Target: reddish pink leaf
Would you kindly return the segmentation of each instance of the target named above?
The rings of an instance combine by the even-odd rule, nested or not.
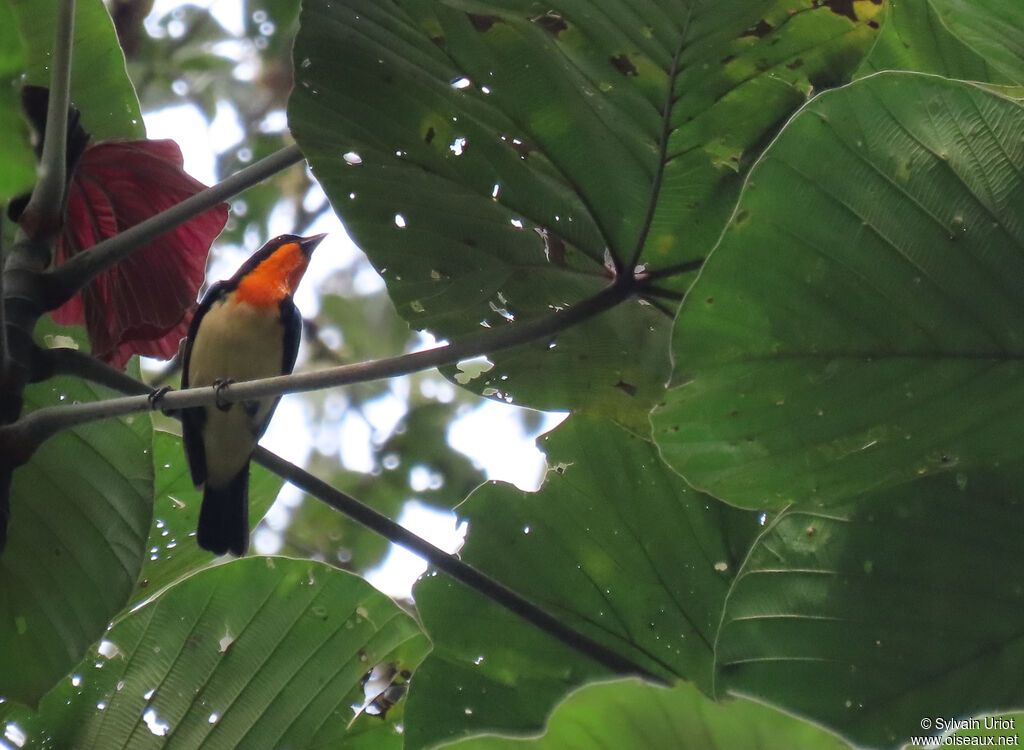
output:
[[[204,274],[208,250],[227,221],[227,206],[223,204],[166,233],[96,279],[86,289],[52,314],[59,323],[85,323],[95,356],[120,368],[134,353],[166,359],[177,351],[179,339],[185,334]],[[206,187],[182,171],[183,159],[178,145],[172,140],[106,142],[87,147],[70,181],[65,225],[57,250],[58,263],[178,203]]]

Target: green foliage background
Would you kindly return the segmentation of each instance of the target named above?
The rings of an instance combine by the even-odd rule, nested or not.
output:
[[[213,564],[190,540],[197,499],[184,471],[179,438],[146,417],[97,423],[61,435],[16,473],[10,543],[0,565],[0,722],[32,747],[511,747],[898,747],[922,732],[922,719],[1020,710],[1024,584],[1021,579],[1020,400],[1024,283],[1024,6],[1011,0],[673,2],[481,0],[246,2],[246,34],[256,73],[242,75],[221,43],[232,36],[205,11],[188,7],[161,21],[155,38],[121,15],[117,31],[99,1],[80,0],[75,70],[102,65],[105,75],[75,77],[72,96],[96,139],[137,136],[141,111],[190,100],[212,117],[219,102],[233,101],[248,139],[218,157],[225,174],[295,138],[313,173],[285,173],[242,197],[222,241],[254,249],[269,233],[271,210],[290,212],[298,233],[333,208],[367,257],[335,273],[307,330],[308,367],[394,355],[416,346],[418,330],[449,341],[577,305],[624,273],[645,280],[639,295],[572,329],[489,356],[489,368],[472,378],[456,365],[441,370],[458,388],[418,375],[402,387],[377,382],[308,397],[320,431],[401,392],[408,406],[399,427],[373,444],[374,472],[344,470],[335,456],[315,455],[310,470],[393,516],[415,496],[469,521],[463,559],[668,685],[621,680],[567,645],[433,571],[420,580],[407,612],[359,578],[385,554],[384,543],[307,499],[292,518],[281,555]],[[536,494],[491,481],[443,441],[447,425],[480,397],[572,415],[539,441],[549,472]],[[39,82],[54,4],[0,0],[1,75]],[[0,98],[5,198],[25,188],[28,146],[14,98]],[[50,381],[33,386],[29,408],[107,395],[83,383]],[[253,475],[254,522],[275,497],[280,483],[264,474]],[[40,326],[43,344],[84,346],[82,332]],[[407,479],[412,467],[427,467],[440,481],[418,494]],[[368,263],[385,283],[376,294],[355,282]],[[269,126],[287,108],[288,130]],[[124,73],[116,33],[130,56]]]

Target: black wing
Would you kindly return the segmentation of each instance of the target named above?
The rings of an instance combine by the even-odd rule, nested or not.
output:
[[[281,321],[284,328],[282,374],[290,374],[293,370],[296,359],[302,332],[302,320],[290,294],[280,302]]]
[[[280,315],[283,328],[282,366],[281,374],[286,375],[292,372],[297,356],[302,329],[302,319],[290,295],[286,296],[279,304]],[[252,435],[258,440],[266,430],[280,400],[280,396],[274,398],[270,408],[261,422],[252,425]],[[241,402],[251,419],[260,410],[260,401]]]
[[[206,409],[201,407],[181,410],[181,415],[184,447],[194,485],[199,487],[206,480],[207,470],[202,432],[206,419]],[[202,319],[209,310],[214,302],[224,294],[224,282],[219,282],[210,287],[197,309],[191,322],[182,355],[182,365],[181,384],[182,390],[189,387],[190,358],[193,344]]]

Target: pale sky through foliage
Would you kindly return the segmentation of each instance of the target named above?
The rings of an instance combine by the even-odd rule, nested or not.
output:
[[[565,417],[561,414],[546,415],[537,433],[526,433],[516,407],[494,402],[483,402],[454,421],[448,433],[449,445],[470,457],[491,479],[508,481],[527,491],[536,489],[542,480],[545,459],[534,443],[536,436],[553,428]],[[207,184],[216,183],[216,155],[243,146],[244,131],[230,102],[220,102],[210,124],[196,106],[188,104],[144,112],[148,138],[174,138],[182,148],[186,171]],[[350,470],[370,471],[370,440],[384,441],[407,410],[402,383],[395,383],[388,393],[368,405],[362,415],[354,413],[340,422],[339,434],[330,437],[342,464]],[[310,233],[327,232],[329,236],[317,251],[295,300],[305,317],[316,315],[319,307],[318,287],[333,271],[350,264],[359,252],[336,217],[329,213],[310,228]],[[233,74],[240,80],[250,79],[258,50],[241,36],[244,29],[243,4],[237,0],[157,0],[145,26],[152,35],[165,33],[157,22],[176,8],[189,4],[209,9],[216,20],[239,41],[217,49],[239,62]],[[287,395],[281,401],[262,445],[302,466],[316,448],[310,407],[301,395]],[[397,521],[447,551],[455,551],[461,544],[465,530],[453,513],[439,512],[419,502],[408,502]],[[368,575],[370,582],[391,596],[409,596],[413,582],[426,568],[425,562],[413,554],[393,546],[380,566]],[[256,552],[272,554],[281,547],[281,532],[302,494],[287,484],[254,538]],[[210,269],[210,281],[228,277],[267,237],[246,237],[246,248],[218,243]],[[383,282],[374,272],[357,274],[356,289],[365,295],[381,290]],[[277,211],[270,219],[271,235],[292,231],[292,217],[285,211]],[[176,30],[173,22],[167,28],[172,37]],[[298,367],[302,367],[304,352],[300,350]]]

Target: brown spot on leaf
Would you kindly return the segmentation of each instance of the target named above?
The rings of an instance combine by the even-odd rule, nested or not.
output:
[[[803,66],[804,62],[801,57],[796,59],[786,64],[786,68],[792,70],[798,69]]]
[[[758,23],[746,29],[741,36],[753,36],[759,38],[766,36],[774,30],[773,26],[763,19],[761,19]]]
[[[568,25],[560,14],[554,11],[548,11],[547,13],[529,19],[534,23],[541,27],[551,35],[556,37],[568,29]]]
[[[637,76],[638,72],[636,67],[625,53],[615,56],[610,57],[610,61],[613,66],[621,75],[628,76]]]
[[[431,125],[428,129],[424,137],[425,143],[430,144],[435,136],[435,130]]]
[[[630,396],[635,396],[637,390],[635,385],[628,383],[624,381],[620,380],[615,385],[615,387],[621,390]]]
[[[467,13],[470,22],[475,30],[482,33],[486,32],[496,23],[500,21],[499,17],[494,15]]]

